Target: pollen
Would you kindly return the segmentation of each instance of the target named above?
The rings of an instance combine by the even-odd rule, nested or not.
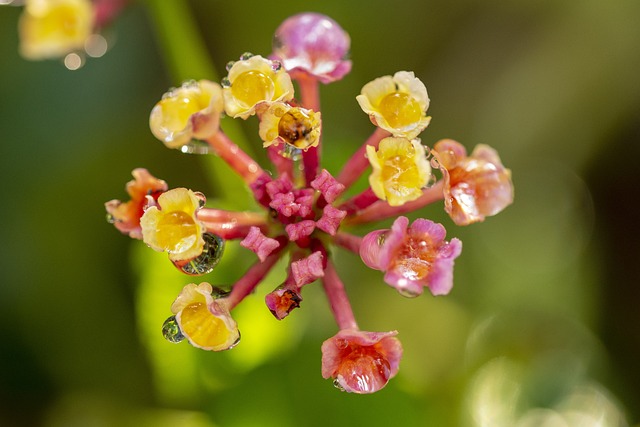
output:
[[[381,101],[379,107],[380,113],[392,128],[401,128],[418,122],[422,117],[422,110],[418,102],[409,94],[396,91],[385,96]]]
[[[240,102],[248,106],[253,106],[262,101],[273,99],[275,92],[275,85],[271,78],[259,71],[247,71],[238,76],[233,82],[231,89],[233,96]]]
[[[193,246],[197,237],[197,227],[192,216],[187,213],[180,211],[175,211],[161,216],[158,221],[156,238],[159,246],[163,247],[169,252],[175,252],[180,253]]]
[[[223,345],[229,340],[230,332],[223,320],[213,315],[208,309],[206,304],[202,302],[196,302],[184,308],[181,313],[180,318],[180,327],[184,335],[188,337],[190,341],[199,346],[206,348],[215,348]]]

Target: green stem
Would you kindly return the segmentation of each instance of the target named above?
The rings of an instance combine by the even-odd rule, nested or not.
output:
[[[183,81],[193,79],[198,80],[203,78],[213,81],[219,81],[219,76],[207,50],[187,2],[174,0],[144,0],[145,4],[161,50],[175,85],[179,85]],[[211,174],[213,187],[217,190],[217,197],[224,199],[226,207],[230,208],[245,209],[251,202],[250,194],[246,189],[244,181],[235,175],[232,170],[222,159],[212,156],[206,158],[212,160],[205,163]],[[229,137],[245,152],[252,156],[253,152],[242,130],[239,123],[230,119],[225,119],[223,125],[225,134]]]

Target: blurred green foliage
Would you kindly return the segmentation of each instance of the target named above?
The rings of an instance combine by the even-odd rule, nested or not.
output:
[[[58,61],[28,62],[17,56],[19,7],[1,6],[0,127],[2,131],[0,237],[3,249],[1,263],[0,426],[323,426],[327,425],[534,426],[622,426],[640,421],[640,320],[637,308],[640,297],[640,238],[638,229],[640,130],[640,25],[640,3],[634,0],[580,1],[525,0],[520,2],[448,0],[283,2],[173,1],[188,10],[205,45],[183,47],[192,57],[182,68],[171,62],[167,48],[185,21],[161,11],[163,0],[134,3],[105,34],[113,44],[106,55],[71,73]],[[164,342],[159,330],[179,289],[190,280],[176,274],[164,256],[122,236],[105,222],[104,201],[125,197],[124,186],[133,167],[145,167],[171,184],[205,192],[211,201],[226,194],[215,162],[165,149],[148,131],[148,112],[169,86],[178,84],[188,70],[218,68],[246,51],[268,55],[273,31],[288,15],[309,10],[327,13],[351,33],[353,70],[344,80],[322,88],[325,167],[335,173],[373,129],[354,99],[366,81],[400,70],[413,70],[430,91],[432,123],[422,135],[424,145],[449,136],[471,148],[479,142],[494,146],[514,175],[516,203],[496,217],[466,228],[455,227],[437,205],[416,214],[442,222],[465,246],[456,264],[454,292],[445,298],[403,299],[352,254],[340,252],[337,263],[363,330],[399,330],[405,351],[400,373],[383,391],[369,397],[339,393],[320,374],[320,344],[337,331],[319,285],[306,287],[302,308],[280,323],[271,317],[260,301],[282,278],[282,267],[236,313],[244,339],[236,349],[218,355]],[[251,260],[232,245],[222,266],[204,280],[231,284]],[[255,123],[240,123],[232,132],[245,132],[247,144],[257,144]],[[219,199],[229,207],[239,201]]]

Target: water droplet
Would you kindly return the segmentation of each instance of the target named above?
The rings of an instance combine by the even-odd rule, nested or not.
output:
[[[430,174],[427,181],[426,186],[426,187],[430,187],[434,186],[437,181],[437,177],[433,174]]]
[[[182,333],[175,317],[176,316],[171,316],[165,320],[162,327],[162,331],[164,338],[168,341],[172,343],[178,343],[185,339],[185,337]]]
[[[212,149],[206,141],[196,139],[192,139],[190,142],[180,147],[180,152],[188,154],[207,154],[212,153]]]
[[[421,293],[414,291],[414,290],[398,286],[396,286],[396,288],[399,294],[404,297],[409,298],[414,298],[418,297]]]
[[[336,378],[335,380],[334,378],[333,385],[334,387],[343,392],[346,391],[344,387],[340,384],[339,380]]]
[[[111,214],[110,213],[106,214],[106,221],[111,224],[114,224],[116,222],[116,218]]]
[[[245,52],[240,56],[240,60],[247,60],[254,56],[251,52]]]
[[[199,89],[200,87],[199,83],[195,80],[191,79],[189,80],[187,80],[182,83],[182,88],[187,89]]]
[[[430,163],[431,167],[435,169],[439,169],[440,167],[440,165],[437,158],[435,156],[430,159]]]
[[[211,294],[214,299],[218,299],[227,297],[228,296],[230,292],[221,288],[214,286],[212,286],[212,290]]]
[[[230,61],[226,63],[225,69],[229,72],[235,63],[235,61]]]
[[[190,260],[172,261],[177,268],[186,274],[196,276],[210,273],[217,265],[223,256],[225,245],[225,241],[220,237],[211,233],[204,233],[203,238],[205,242],[202,253],[198,256]]]
[[[206,202],[206,196],[201,192],[194,192],[194,194],[198,200],[199,202],[199,208],[201,208],[205,206]]]
[[[345,339],[336,339],[335,344],[337,348],[342,350],[346,349],[349,345],[349,342]]]
[[[231,87],[231,83],[228,77],[224,77],[221,81],[221,83],[222,87],[227,88]]]
[[[280,151],[280,155],[283,157],[288,158],[293,160],[297,160],[301,159],[302,155],[302,150],[290,144],[284,143]]]

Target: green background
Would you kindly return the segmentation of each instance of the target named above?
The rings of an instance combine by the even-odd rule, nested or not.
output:
[[[507,426],[625,426],[640,422],[640,240],[639,236],[640,130],[640,4],[636,0],[412,1],[224,2],[171,0],[193,14],[195,25],[187,27],[204,40],[207,56],[198,55],[198,45],[186,45],[184,20],[163,10],[169,0],[135,3],[104,33],[112,46],[104,57],[90,60],[79,71],[67,71],[60,61],[28,62],[17,55],[19,7],[0,6],[0,183],[0,272],[0,426],[323,426],[328,425]],[[405,350],[399,375],[376,395],[358,396],[341,393],[320,376],[320,344],[337,331],[319,285],[305,287],[303,307],[278,323],[262,305],[262,296],[282,281],[282,267],[234,313],[244,337],[237,348],[223,354],[202,352],[184,343],[174,346],[161,339],[160,328],[176,295],[189,278],[178,276],[165,257],[121,235],[105,221],[104,202],[113,198],[126,199],[124,185],[134,167],[145,167],[174,187],[183,186],[206,193],[211,204],[245,207],[245,192],[231,200],[222,198],[236,183],[213,179],[217,165],[208,159],[168,150],[148,132],[148,114],[163,92],[186,77],[203,78],[211,59],[221,76],[224,64],[246,51],[268,55],[273,31],[286,16],[311,9],[335,18],[351,34],[353,71],[341,81],[321,88],[325,166],[334,174],[374,129],[354,100],[364,83],[400,70],[413,70],[429,89],[431,124],[421,136],[426,146],[448,136],[471,148],[481,142],[495,147],[514,175],[515,204],[484,223],[457,228],[435,204],[415,214],[444,223],[450,237],[462,238],[465,249],[456,263],[454,290],[448,297],[404,299],[350,253],[338,252],[337,263],[363,330],[397,330]],[[231,244],[220,269],[203,279],[218,284],[231,284],[254,259]],[[255,120],[240,125],[250,146],[259,147]],[[166,41],[174,42],[187,59],[175,63],[166,52]]]

